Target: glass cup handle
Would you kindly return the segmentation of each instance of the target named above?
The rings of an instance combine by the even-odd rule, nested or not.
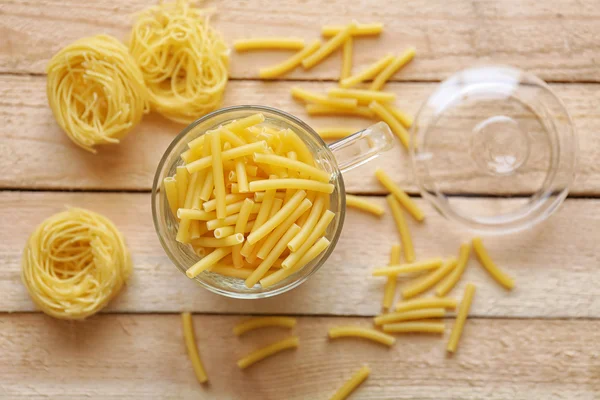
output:
[[[383,122],[380,122],[336,142],[332,143],[329,148],[335,157],[341,172],[346,172],[367,162],[377,157],[382,153],[391,149],[394,145],[392,132],[387,124]]]

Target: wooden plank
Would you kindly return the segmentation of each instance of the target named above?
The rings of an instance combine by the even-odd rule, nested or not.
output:
[[[135,268],[128,287],[108,308],[108,312],[178,312],[185,309],[201,312],[360,315],[379,314],[385,278],[370,277],[373,267],[387,264],[391,245],[399,239],[390,213],[381,219],[350,209],[346,218],[344,230],[334,252],[322,269],[303,285],[283,295],[263,300],[244,301],[225,298],[211,293],[189,280],[174,267],[161,248],[153,228],[148,194],[29,192],[0,192],[0,219],[5,227],[0,234],[0,311],[31,311],[35,309],[20,281],[20,260],[25,241],[35,226],[48,216],[63,209],[65,205],[82,206],[101,213],[112,219],[125,235],[133,256]],[[545,224],[522,234],[486,239],[485,243],[496,262],[516,279],[517,287],[513,292],[507,292],[496,284],[473,259],[464,278],[452,295],[460,296],[466,282],[474,282],[478,287],[478,296],[471,313],[476,316],[529,317],[600,317],[600,298],[597,285],[600,275],[596,228],[600,225],[600,200],[573,199],[567,201],[561,210]],[[419,225],[410,221],[417,258],[457,255],[460,242],[472,236],[438,215],[431,207],[418,200],[427,215],[426,223]],[[500,208],[513,207],[519,200],[488,199],[492,206]],[[458,199],[461,205],[475,212],[481,199]],[[385,199],[372,197],[372,201],[384,205]],[[573,221],[587,222],[573,225]]]
[[[7,188],[143,190],[149,190],[158,161],[170,142],[183,126],[169,122],[154,114],[147,116],[140,126],[117,146],[103,147],[95,157],[73,145],[57,125],[47,104],[45,93],[45,79],[41,77],[0,76],[0,88],[3,100],[0,104],[0,116],[4,122],[0,152],[0,169],[11,172],[0,175],[0,187]],[[577,194],[594,195],[600,193],[600,143],[596,139],[600,101],[597,95],[600,86],[591,84],[554,84],[553,87],[571,112],[579,135],[581,149],[577,179],[571,192]],[[308,117],[300,104],[291,98],[289,91],[294,82],[272,82],[238,81],[230,83],[224,105],[259,104],[278,108],[298,116],[317,129],[338,126],[360,130],[373,122],[365,119],[330,117]],[[481,193],[512,194],[526,192],[532,181],[539,181],[543,174],[541,165],[534,164],[519,185],[508,179],[504,184],[484,173],[474,176],[471,172],[473,163],[464,157],[465,149],[447,146],[448,160],[455,160],[447,172],[447,179],[452,179],[451,190],[457,193]],[[416,193],[408,154],[399,146],[373,162],[345,174],[346,187],[349,192],[370,193],[383,193],[383,189],[375,180],[373,174],[375,167],[382,166],[409,192]],[[389,89],[399,95],[397,105],[413,115],[419,106],[434,89],[435,84],[419,83],[390,84]],[[308,82],[301,85],[314,91],[323,91],[332,84]],[[473,110],[475,119],[477,110]]]
[[[417,61],[394,78],[402,80],[439,80],[457,70],[480,62],[515,65],[538,74],[544,79],[557,81],[600,81],[600,73],[596,60],[600,48],[596,38],[600,32],[597,22],[600,12],[595,0],[552,1],[552,6],[534,1],[519,2],[475,1],[434,1],[408,0],[400,5],[392,0],[378,2],[358,1],[350,4],[342,0],[331,1],[309,0],[301,2],[279,2],[275,8],[269,0],[237,1],[219,1],[216,24],[229,42],[248,36],[248,27],[252,27],[251,36],[297,36],[309,40],[319,36],[321,26],[327,24],[344,24],[356,19],[362,22],[385,22],[385,33],[379,38],[357,40],[355,62],[358,69],[391,51],[398,52],[410,45],[418,48]],[[87,2],[47,0],[33,3],[23,0],[2,4],[2,35],[5,39],[0,49],[0,72],[23,73],[43,73],[48,60],[60,48],[81,37],[102,33],[111,34],[125,40],[130,31],[133,15],[148,6],[155,4],[156,0],[134,0],[115,5],[111,0],[96,0]],[[231,76],[235,78],[255,78],[259,66],[269,65],[283,59],[287,55],[263,53],[250,55],[233,55]],[[301,79],[335,79],[339,78],[340,56],[336,54],[320,66],[308,72],[299,71],[289,77]]]
[[[197,383],[184,347],[179,315],[107,315],[93,318],[85,323],[58,321],[42,315],[19,314],[0,316],[0,368],[3,378],[0,395],[13,399],[192,399],[326,399],[363,364],[369,365],[372,371],[368,379],[353,395],[352,399],[491,399],[546,399],[593,400],[600,391],[599,347],[591,345],[600,341],[600,321],[498,320],[469,320],[457,354],[453,358],[445,355],[446,336],[428,335],[399,335],[397,344],[390,348],[357,339],[341,339],[331,343],[327,338],[327,328],[341,324],[371,326],[365,318],[300,318],[294,332],[301,339],[298,350],[284,352],[242,371],[234,363],[253,349],[288,336],[291,332],[277,329],[260,330],[238,339],[230,330],[242,317],[210,316],[194,316],[198,344],[209,378],[209,385],[203,386]]]

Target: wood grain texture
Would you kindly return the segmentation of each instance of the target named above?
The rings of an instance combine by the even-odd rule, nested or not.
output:
[[[0,147],[0,169],[11,172],[0,175],[0,188],[72,189],[149,190],[158,161],[170,142],[183,127],[154,114],[149,115],[120,145],[104,147],[94,156],[76,147],[58,127],[47,104],[45,92],[45,79],[41,77],[0,76],[0,117],[4,122],[2,129],[3,141]],[[600,141],[596,140],[599,119],[600,99],[597,95],[600,86],[593,84],[554,84],[553,88],[562,99],[571,113],[579,135],[580,149],[578,176],[572,190],[573,194],[588,195],[600,194]],[[311,90],[323,91],[332,84],[309,82],[302,83],[280,82],[233,81],[228,87],[224,105],[258,104],[275,107],[291,113],[304,120],[316,129],[341,126],[360,130],[375,122],[358,118],[324,117],[308,117],[301,104],[290,97],[289,90],[295,84]],[[543,175],[542,166],[532,168],[517,185],[513,180],[502,182],[486,173],[473,174],[473,161],[464,157],[465,149],[447,145],[447,158],[454,161],[445,178],[454,182],[449,189],[457,193],[510,194],[521,193],[534,181],[539,181]],[[372,193],[383,193],[384,188],[376,182],[373,173],[376,167],[381,166],[407,191],[415,193],[416,189],[408,155],[396,140],[396,147],[377,160],[345,174],[347,192]],[[397,105],[412,115],[434,89],[435,83],[394,83],[387,88],[398,95]],[[472,111],[477,118],[477,110]]]
[[[341,324],[370,326],[372,322],[363,318],[300,318],[293,332],[300,337],[300,347],[265,360],[244,371],[238,370],[235,361],[254,349],[290,335],[289,330],[271,329],[257,331],[240,338],[234,336],[230,329],[244,317],[194,316],[198,346],[209,377],[209,384],[201,387],[197,382],[186,353],[178,315],[99,315],[84,323],[58,321],[39,314],[0,315],[0,369],[3,379],[0,389],[0,397],[14,399],[214,399],[270,399],[309,400],[328,399],[338,387],[362,365],[368,364],[372,371],[366,382],[352,395],[351,399],[500,400],[595,400],[600,390],[600,348],[592,345],[600,340],[600,321],[494,320],[468,320],[457,354],[449,359],[444,352],[447,335],[402,335],[392,348],[356,339],[327,340],[327,328]]]
[[[380,219],[353,209],[349,210],[342,235],[333,254],[319,272],[297,289],[271,299],[247,301],[228,299],[211,293],[189,280],[172,265],[159,243],[152,224],[149,194],[0,192],[0,219],[5,227],[0,234],[0,311],[31,311],[35,309],[20,281],[20,261],[23,247],[28,236],[43,219],[68,205],[85,207],[103,214],[112,219],[124,234],[133,255],[134,271],[128,287],[108,307],[108,312],[177,312],[184,310],[213,313],[265,313],[347,315],[371,316],[380,312],[385,278],[371,276],[372,269],[387,264],[391,245],[399,240],[393,220],[388,212]],[[451,295],[460,297],[465,284],[472,281],[478,286],[477,297],[471,310],[473,316],[534,317],[577,317],[600,318],[600,299],[597,285],[600,280],[600,257],[597,251],[597,228],[600,224],[600,203],[592,200],[573,199],[566,202],[562,209],[545,224],[522,234],[485,239],[485,244],[496,263],[516,279],[516,289],[507,293],[472,259],[462,280]],[[410,222],[417,258],[456,256],[460,242],[470,239],[470,235],[444,219],[422,201],[418,200],[427,215],[424,225]],[[514,206],[519,200],[488,199],[493,206],[504,209]],[[477,199],[459,199],[460,203],[475,212]],[[383,197],[372,197],[372,201],[387,207]],[[573,221],[587,221],[574,225]]]
[[[578,0],[556,1],[549,4],[533,1],[460,0],[451,2],[440,0],[425,2],[418,0],[403,1],[401,7],[393,0],[380,1],[376,4],[367,0],[348,2],[341,0],[325,2],[318,0],[279,2],[275,6],[268,0],[243,1],[229,0],[207,4],[219,8],[215,23],[230,44],[236,39],[250,36],[293,36],[311,39],[319,36],[321,26],[327,24],[344,24],[354,19],[364,22],[385,22],[385,33],[379,38],[356,40],[355,65],[359,69],[389,52],[399,52],[411,45],[418,48],[417,60],[394,78],[402,80],[439,80],[460,69],[478,63],[493,63],[514,65],[538,74],[545,80],[572,81],[600,81],[600,70],[597,59],[600,49],[597,39],[600,11],[595,0]],[[126,40],[135,13],[157,2],[153,0],[135,0],[116,4],[109,0],[95,0],[86,2],[49,0],[35,2],[12,0],[1,4],[0,34],[4,39],[0,49],[0,72],[23,73],[42,73],[49,58],[63,46],[81,37],[105,32]],[[231,76],[235,78],[256,78],[259,65],[269,65],[282,59],[287,55],[264,52],[259,54],[233,55]],[[338,79],[341,55],[335,54],[322,65],[308,72],[295,72],[289,77],[301,79]]]

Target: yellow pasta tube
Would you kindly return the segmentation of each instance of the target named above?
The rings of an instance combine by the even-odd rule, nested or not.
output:
[[[302,61],[302,64],[305,69],[309,69],[315,66],[322,61],[331,54],[338,48],[350,37],[350,33],[356,25],[355,23],[351,23],[345,28],[320,47],[319,49],[307,57]]]
[[[445,313],[445,308],[423,308],[425,309],[420,309],[402,312],[397,312],[380,315],[374,318],[374,323],[377,325],[382,325],[397,322],[418,320],[423,319],[436,318],[440,318],[444,317]]]
[[[415,256],[414,249],[410,232],[406,219],[400,205],[393,195],[387,195],[386,199],[389,205],[398,230],[403,247],[404,251],[404,255],[407,262],[411,263],[415,261]]]
[[[388,346],[392,346],[395,342],[395,338],[392,336],[381,332],[374,329],[361,327],[349,326],[340,326],[338,327],[330,328],[328,332],[329,337],[333,339],[337,338],[350,337],[356,337],[363,338],[377,342]]]
[[[358,103],[356,99],[336,98],[330,98],[324,95],[319,94],[308,91],[298,87],[291,87],[291,93],[293,97],[311,103],[334,107],[345,108],[352,108],[356,107]]]
[[[331,194],[335,188],[333,184],[325,183],[310,179],[305,179],[286,178],[282,179],[274,179],[254,181],[249,183],[250,191],[254,192],[259,191],[264,191],[270,189],[278,190],[279,189],[296,189],[311,190],[324,193]]]
[[[308,46],[303,49],[288,59],[280,63],[270,67],[264,68],[259,69],[259,77],[262,79],[271,79],[276,78],[292,70],[297,67],[301,64],[303,60],[315,52],[321,45],[321,41],[317,39]]]
[[[381,71],[385,68],[394,60],[394,56],[391,54],[387,55],[357,74],[342,80],[339,85],[343,88],[349,88],[374,77]]]
[[[450,337],[447,346],[447,351],[452,353],[456,352],[460,338],[462,334],[464,327],[476,288],[472,283],[468,283],[465,288],[465,291],[456,317],[456,321],[452,329]]]
[[[229,204],[226,207],[226,215],[228,216],[232,214],[239,213],[243,205],[244,201],[240,201],[235,203]],[[254,204],[252,210],[251,208],[250,214],[255,214],[259,212],[260,205],[258,204]]]
[[[251,39],[236,40],[234,43],[234,49],[238,52],[257,50],[302,50],[305,46],[305,41],[300,38],[249,38]]]
[[[178,200],[179,208],[183,208],[185,203],[189,180],[189,175],[185,167],[186,166],[178,166],[176,169],[176,176],[175,178],[177,183],[178,195]]]
[[[432,258],[423,261],[410,263],[406,264],[397,265],[393,265],[385,267],[376,268],[371,275],[375,276],[395,276],[407,273],[420,272],[428,270],[437,269],[444,263],[442,258]]]
[[[477,237],[472,240],[473,249],[480,263],[489,274],[501,285],[506,289],[510,290],[514,288],[514,280],[504,272],[498,268],[489,255],[482,242],[481,238]]]
[[[244,237],[243,233],[237,233],[225,237],[219,238],[202,237],[192,240],[191,244],[194,246],[207,247],[223,247],[234,246],[240,244],[244,241]]]
[[[221,152],[221,158],[223,161],[242,157],[251,155],[256,152],[263,152],[267,150],[267,141],[259,141],[256,142],[233,148],[229,150]],[[212,165],[212,156],[208,156],[192,162],[186,165],[189,173],[193,173],[209,167]]]
[[[329,210],[326,210],[319,219],[313,230],[305,241],[298,248],[289,244],[288,247],[293,253],[286,258],[282,264],[283,269],[290,269],[299,261],[308,250],[320,237],[324,235],[328,226],[335,216],[335,213]]]
[[[215,238],[220,239],[233,235],[235,230],[234,226],[226,226],[224,227],[220,227],[214,230],[213,233]]]
[[[352,65],[353,53],[353,40],[350,36],[343,44],[342,63],[341,71],[340,76],[340,80],[351,76]]]
[[[254,351],[248,355],[238,361],[237,364],[240,369],[244,369],[250,366],[255,363],[275,354],[287,349],[297,348],[299,344],[299,339],[297,336],[293,336],[286,339],[279,341],[267,346],[260,349]]]
[[[163,181],[163,186],[167,200],[169,206],[173,215],[173,216],[177,216],[177,210],[179,206],[178,199],[178,189],[177,184],[175,178],[171,177],[166,177]]]
[[[214,188],[213,171],[211,170],[206,173],[206,176],[203,184],[201,189],[200,196],[201,200],[205,201],[209,201],[212,194]],[[215,203],[216,205],[216,201],[215,199]],[[216,206],[215,209],[216,211]]]
[[[240,193],[245,193],[249,192],[247,172],[246,171],[245,164],[242,159],[238,159],[235,163],[237,179],[238,184]]]
[[[300,259],[292,268],[286,269],[281,269],[270,275],[260,280],[261,286],[266,287],[271,286],[293,274],[318,257],[330,244],[329,240],[322,236]]]
[[[383,306],[384,309],[391,309],[393,301],[397,284],[396,276],[388,276],[384,289]],[[396,244],[392,246],[390,254],[390,265],[400,264],[401,248],[399,244]]]
[[[254,205],[254,202],[250,199],[245,199],[238,216],[234,230],[236,234],[242,234],[245,232],[250,212]],[[234,267],[241,268],[243,265],[242,255],[241,254],[242,244],[236,244],[232,249],[232,255]]]
[[[226,204],[225,199],[226,193],[225,188],[223,166],[221,154],[221,148],[220,131],[215,131],[211,133],[211,138],[212,168],[214,185],[215,189],[216,209],[217,218],[222,219],[226,217]]]
[[[377,91],[356,89],[330,88],[328,91],[328,96],[336,98],[349,98],[356,99],[359,104],[367,104],[367,105],[373,101],[376,101],[381,103],[392,102],[396,100],[396,96],[394,93]]]
[[[241,336],[245,333],[256,329],[268,327],[272,327],[293,328],[296,324],[296,318],[288,317],[282,317],[276,316],[274,317],[264,317],[252,318],[237,324],[233,329],[233,333],[237,336]]]
[[[275,190],[267,190],[262,203],[253,228],[251,231],[251,233],[257,229],[267,220],[274,201],[275,195]],[[241,253],[244,257],[249,257],[254,249],[254,245],[251,245],[247,240],[242,248]]]
[[[358,196],[346,194],[346,205],[349,207],[357,208],[364,211],[371,213],[375,215],[380,216],[385,212],[384,208],[376,204],[370,202]]]
[[[264,277],[266,273],[285,250],[287,245],[291,239],[299,232],[300,228],[297,224],[293,224],[278,241],[271,251],[254,271],[251,275],[245,282],[246,287],[250,288],[254,286],[260,279]]]
[[[381,90],[381,89],[392,75],[409,62],[413,59],[416,53],[416,49],[411,47],[402,54],[394,59],[386,68],[381,71],[373,81],[369,88],[371,90]]]
[[[198,220],[207,221],[216,218],[216,212],[208,212],[201,210],[187,209],[181,208],[178,209],[176,214],[178,218],[183,219]]]
[[[429,308],[438,308],[455,309],[457,305],[456,299],[450,298],[446,298],[431,297],[427,298],[412,299],[405,301],[401,301],[396,304],[395,310],[398,312],[402,311],[406,311]]]
[[[310,208],[313,204],[306,197],[297,208],[272,232],[266,237],[257,254],[258,258],[265,259],[279,240],[297,220],[300,216]]]
[[[418,321],[414,322],[412,321],[410,322],[402,322],[390,324],[386,324],[382,326],[383,331],[389,333],[434,333],[443,334],[445,329],[445,324],[442,322],[426,322]]]
[[[194,278],[195,277],[215,264],[224,257],[232,252],[232,247],[221,247],[217,248],[212,252],[192,266],[186,271],[186,275],[190,278]]]
[[[181,243],[189,243],[190,241],[190,230],[191,220],[187,219],[183,219],[179,221],[179,223],[177,231],[176,240],[177,241]]]
[[[306,196],[306,192],[301,190],[296,193],[289,202],[282,207],[277,213],[267,220],[264,223],[248,236],[247,240],[251,245],[256,243],[261,239],[265,237],[284,221],[302,201]]]
[[[366,380],[370,373],[370,370],[368,366],[363,366],[360,370],[351,377],[351,379],[344,383],[344,385],[338,389],[330,399],[331,400],[343,400],[347,398],[360,384]]]
[[[331,174],[314,166],[303,163],[303,162],[292,160],[288,158],[272,154],[254,153],[253,158],[254,162],[261,164],[274,165],[274,166],[286,168],[303,173],[313,179],[321,182],[328,183],[331,178]]]
[[[376,176],[380,183],[387,188],[407,211],[412,215],[414,219],[420,222],[424,220],[425,217],[424,214],[412,199],[398,186],[394,183],[391,179],[382,169],[378,168],[375,173]]]
[[[322,139],[327,140],[337,140],[342,139],[356,132],[356,130],[349,129],[343,128],[327,128],[323,129],[316,130],[317,132]]]
[[[289,242],[288,247],[289,249],[296,250],[300,248],[302,244],[306,241],[310,234],[313,229],[317,223],[323,211],[325,200],[324,196],[320,195],[316,200],[310,212],[299,233]]]
[[[471,247],[470,243],[465,243],[460,246],[458,262],[456,268],[442,281],[437,285],[435,291],[437,296],[445,296],[456,284],[463,274],[466,268],[470,252]]]
[[[456,267],[457,261],[453,256],[445,262],[441,267],[435,270],[428,275],[420,279],[401,290],[403,298],[407,299],[415,296],[424,292],[432,287],[436,284],[442,279],[446,276]]]
[[[338,116],[353,116],[367,118],[374,118],[374,114],[372,110],[365,106],[357,106],[352,108],[348,108],[336,107],[326,105],[318,104],[306,104],[306,110],[308,115],[315,116],[337,115]]]
[[[184,338],[189,357],[192,363],[197,380],[201,383],[207,382],[208,378],[204,367],[200,358],[196,342],[192,318],[190,312],[181,313]]]
[[[247,194],[227,194],[225,197],[225,201],[227,205],[239,202],[243,202],[247,198],[254,196],[251,192]],[[202,205],[203,210],[208,212],[216,210],[216,199],[211,199],[213,200],[205,201]]]
[[[355,28],[352,29],[351,34],[353,36],[361,36],[376,35],[380,34],[383,30],[383,23],[373,23],[371,24],[357,24]],[[321,32],[323,36],[328,37],[333,36],[337,34],[346,27],[342,25],[327,25],[323,26]]]
[[[369,104],[369,108],[383,121],[388,124],[392,131],[399,139],[404,147],[408,150],[410,145],[410,137],[407,131],[397,119],[384,107],[379,103],[374,101]]]
[[[411,117],[407,114],[396,107],[395,107],[390,104],[382,103],[382,105],[389,113],[393,115],[396,120],[398,120],[407,130],[412,125],[413,121],[412,117]],[[377,93],[384,93],[382,92],[374,92]]]

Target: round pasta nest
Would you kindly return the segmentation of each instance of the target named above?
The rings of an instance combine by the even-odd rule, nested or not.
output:
[[[140,122],[143,114],[149,110],[148,95],[141,72],[125,46],[115,38],[104,34],[80,39],[65,47],[52,57],[47,67],[47,98],[56,120],[72,141],[82,148],[95,153],[94,146],[99,144],[116,143]]]
[[[229,51],[219,32],[210,26],[207,10],[195,8],[186,1],[178,1],[174,3],[164,3],[151,7],[140,13],[133,26],[129,49],[141,69],[146,85],[150,92],[150,99],[152,108],[167,118],[180,123],[189,123],[220,107],[228,79]]]
[[[113,298],[117,295],[130,275],[132,267],[130,255],[122,235],[111,221],[101,215],[84,209],[73,208],[48,218],[37,227],[28,240],[22,257],[22,279],[32,299],[39,308],[48,315],[62,319],[83,319],[99,311]]]

